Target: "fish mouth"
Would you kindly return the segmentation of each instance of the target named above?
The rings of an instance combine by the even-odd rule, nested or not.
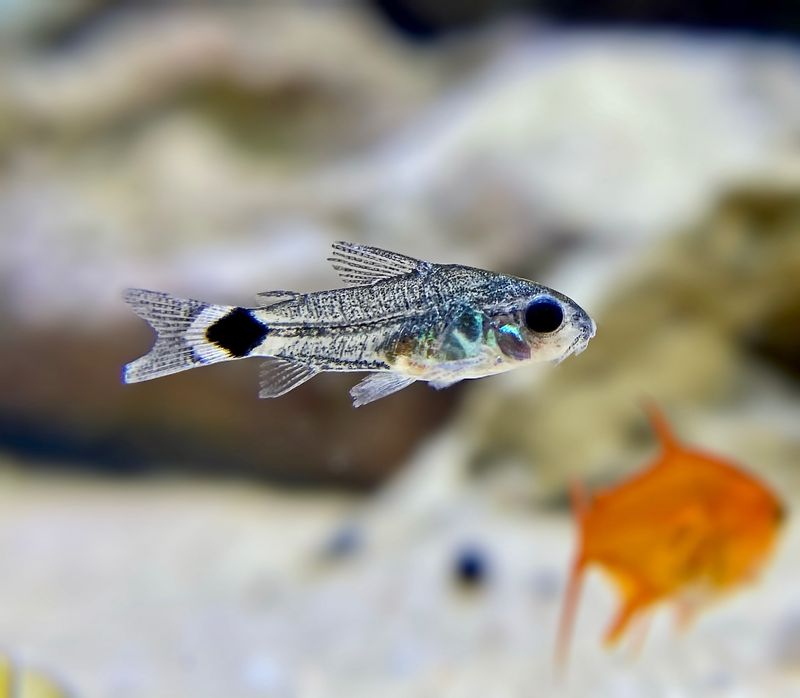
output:
[[[578,355],[584,351],[588,345],[590,341],[596,334],[597,327],[595,321],[590,319],[590,324],[586,331],[581,335],[582,342],[581,346],[577,347],[575,350],[575,355]]]
[[[555,360],[555,364],[558,365],[574,353],[580,354],[584,350],[588,343],[588,341],[583,336],[579,335],[568,347],[565,351],[559,358]],[[578,345],[583,341],[583,345],[578,349]]]
[[[587,347],[590,340],[595,336],[596,330],[596,324],[591,320],[590,331],[582,332],[572,341],[561,357],[558,358],[555,362],[556,366],[573,354],[578,355],[582,353]]]
[[[573,351],[576,356],[582,353],[586,348],[590,340],[595,336],[597,328],[596,324],[593,319],[588,318],[590,324],[582,326],[583,331],[570,346],[569,351],[570,355]]]

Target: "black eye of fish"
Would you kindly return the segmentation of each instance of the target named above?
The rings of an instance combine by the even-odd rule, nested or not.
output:
[[[544,297],[532,301],[527,307],[525,311],[525,323],[528,329],[537,333],[549,333],[558,329],[561,325],[563,321],[563,311],[560,303],[555,299],[548,297]]]

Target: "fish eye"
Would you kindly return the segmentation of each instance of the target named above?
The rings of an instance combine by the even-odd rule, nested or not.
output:
[[[545,296],[534,300],[528,305],[525,311],[525,324],[527,328],[533,332],[542,334],[554,332],[561,326],[564,316],[563,310],[560,303],[554,298]]]

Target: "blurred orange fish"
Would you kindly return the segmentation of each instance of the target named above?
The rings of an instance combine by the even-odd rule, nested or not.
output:
[[[671,598],[678,602],[679,620],[687,623],[700,606],[753,577],[772,550],[785,509],[771,489],[727,460],[686,447],[678,442],[661,413],[652,404],[647,406],[648,416],[661,444],[661,454],[643,472],[608,490],[587,498],[580,487],[573,488],[573,506],[580,533],[580,540],[567,589],[559,631],[556,660],[562,665],[566,656],[581,582],[588,565],[597,564],[614,580],[622,598],[621,607],[604,637],[608,646],[617,642],[631,623],[657,603]]]

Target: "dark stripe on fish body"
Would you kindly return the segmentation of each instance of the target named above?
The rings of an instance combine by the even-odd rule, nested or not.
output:
[[[252,350],[259,346],[269,332],[266,326],[254,317],[250,310],[240,307],[236,307],[205,330],[208,341],[227,351],[232,357],[241,358],[249,355]]]
[[[303,361],[323,371],[327,370],[334,371],[338,370],[357,371],[388,370],[391,368],[389,364],[380,360],[339,358],[334,356],[321,355],[314,352],[299,352],[291,351],[289,352],[284,352],[274,355],[278,358],[281,358],[292,361]]]

